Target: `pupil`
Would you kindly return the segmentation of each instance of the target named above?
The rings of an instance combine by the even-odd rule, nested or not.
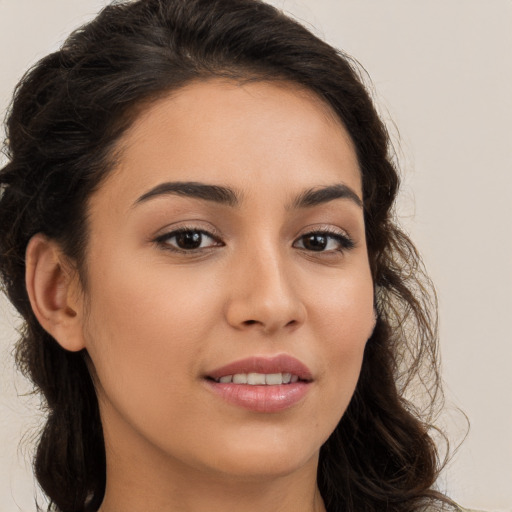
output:
[[[195,232],[184,232],[176,235],[176,241],[178,246],[183,249],[195,249],[200,247],[202,239],[201,233]]]
[[[303,242],[306,249],[316,251],[320,251],[324,250],[327,244],[327,240],[325,236],[321,235],[310,235],[305,238]]]

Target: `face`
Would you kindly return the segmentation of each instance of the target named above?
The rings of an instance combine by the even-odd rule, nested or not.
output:
[[[365,239],[360,172],[351,140],[327,106],[314,96],[289,84],[254,83],[242,85],[220,80],[191,84],[148,108],[123,137],[121,157],[115,169],[90,200],[90,238],[87,256],[88,280],[83,328],[84,345],[91,357],[108,449],[121,457],[128,452],[133,460],[146,461],[154,457],[171,467],[246,478],[292,473],[317,461],[319,449],[337,425],[352,396],[360,371],[364,347],[374,325],[373,292]]]

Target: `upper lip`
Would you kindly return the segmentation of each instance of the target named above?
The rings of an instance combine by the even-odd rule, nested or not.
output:
[[[266,374],[281,373],[290,373],[297,376],[302,380],[308,381],[312,380],[312,376],[311,372],[307,366],[296,358],[286,354],[280,354],[272,357],[266,357],[256,356],[250,357],[229,363],[223,366],[208,372],[207,376],[213,379],[218,379],[224,376],[237,374],[258,373]]]

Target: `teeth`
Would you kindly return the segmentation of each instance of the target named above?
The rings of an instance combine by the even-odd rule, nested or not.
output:
[[[280,373],[276,373],[274,374],[266,374],[265,377],[265,383],[268,385],[279,385],[283,383],[283,375]]]
[[[255,373],[249,373],[247,376],[247,384],[254,385],[263,385],[266,383],[265,380],[265,374]]]
[[[247,384],[248,381],[247,374],[236,374],[234,375],[233,376],[233,383],[240,384]]]
[[[290,373],[281,373],[265,374],[252,372],[254,373],[228,375],[220,377],[216,382],[223,383],[229,383],[255,385],[278,385],[298,382],[299,377]]]

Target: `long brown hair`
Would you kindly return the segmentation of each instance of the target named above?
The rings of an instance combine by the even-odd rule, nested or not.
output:
[[[24,283],[26,243],[38,232],[57,241],[77,266],[84,281],[87,249],[87,201],[113,166],[115,144],[145,104],[192,81],[224,76],[238,80],[277,80],[295,83],[314,92],[334,110],[353,140],[362,176],[365,223],[371,268],[374,281],[377,325],[366,347],[361,375],[348,409],[320,452],[318,485],[328,511],[417,511],[428,505],[437,508],[450,501],[433,489],[441,465],[430,434],[433,409],[440,394],[437,354],[436,300],[416,249],[394,221],[393,207],[399,184],[398,173],[391,154],[388,134],[377,114],[353,61],[271,6],[257,0],[140,0],[109,5],[90,23],[71,34],[60,50],[44,58],[20,80],[8,117],[5,150],[9,160],[0,173],[0,275],[6,293],[25,321],[17,349],[17,363],[43,396],[48,414],[35,455],[35,475],[56,510],[64,512],[94,511],[100,506],[105,490],[105,449],[96,395],[86,364],[86,354],[65,352],[38,323],[30,307]],[[405,398],[426,390],[427,406],[423,411]]]

